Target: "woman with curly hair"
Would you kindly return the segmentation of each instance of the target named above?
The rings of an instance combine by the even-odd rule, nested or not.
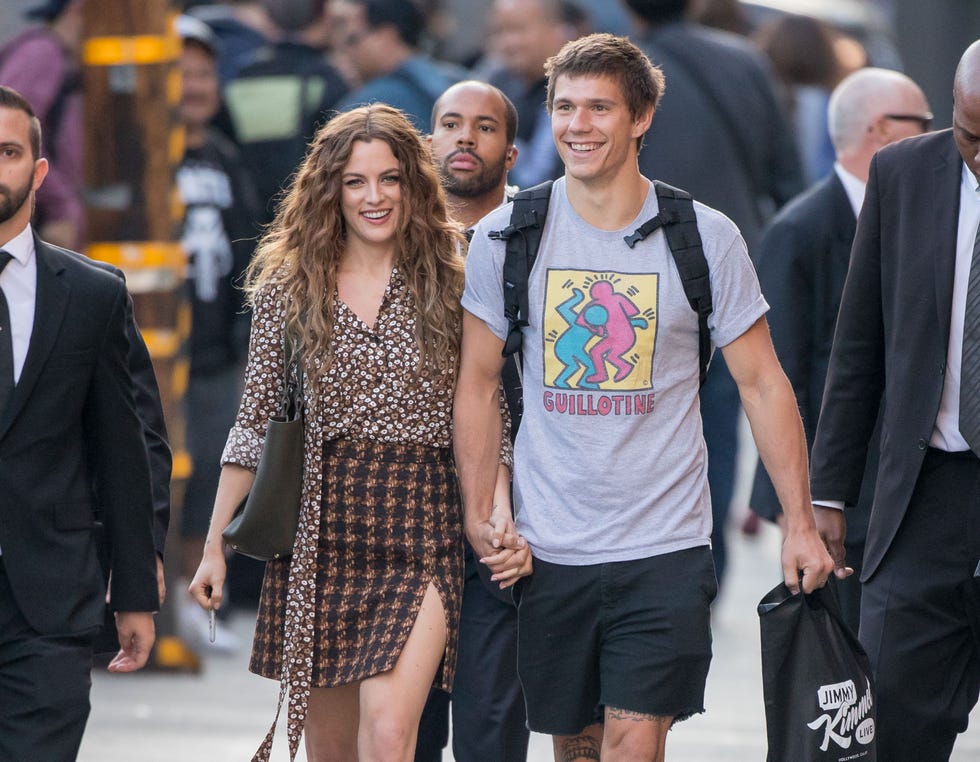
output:
[[[221,533],[252,484],[269,416],[275,413],[282,395],[288,346],[299,346],[305,403],[304,472],[300,524],[291,559],[269,561],[266,567],[250,664],[252,672],[281,681],[280,705],[289,691],[288,740],[292,760],[304,728],[308,760],[412,760],[419,717],[431,685],[450,690],[455,666],[462,581],[461,510],[450,449],[452,405],[460,344],[464,238],[447,214],[446,201],[427,145],[401,112],[379,103],[338,115],[320,129],[250,267],[246,287],[254,310],[244,395],[222,458],[223,465],[204,556],[190,589],[203,608],[219,607],[226,569]],[[504,581],[530,561],[526,545],[487,560]],[[255,758],[267,759],[273,742],[271,730]],[[506,499],[508,469],[501,468],[498,492]],[[501,445],[502,463],[509,467],[509,437]]]

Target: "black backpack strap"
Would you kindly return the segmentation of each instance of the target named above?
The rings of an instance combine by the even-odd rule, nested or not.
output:
[[[508,333],[502,353],[506,357],[520,351],[522,344],[522,328],[528,325],[528,286],[530,273],[535,261],[543,233],[553,182],[549,181],[518,192],[513,199],[510,223],[506,229],[488,232],[489,238],[506,242],[503,272],[504,300],[504,311],[509,323]]]
[[[680,277],[685,294],[692,308],[698,314],[699,332],[699,380],[703,386],[711,356],[711,338],[707,320],[713,309],[708,266],[704,254],[692,198],[687,192],[658,181],[653,181],[660,211],[658,215],[643,224],[631,235],[624,238],[631,248],[656,230],[662,227]]]

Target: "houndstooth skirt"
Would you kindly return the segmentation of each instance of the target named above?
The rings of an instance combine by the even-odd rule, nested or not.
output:
[[[392,669],[405,645],[430,581],[440,595],[447,619],[448,638],[444,658],[433,684],[450,691],[455,669],[463,578],[462,519],[459,494],[450,449],[343,439],[329,441],[324,448],[323,482],[316,573],[316,592],[312,676],[313,687],[333,687],[352,683]],[[267,562],[260,600],[249,670],[277,681],[281,677],[290,559]]]

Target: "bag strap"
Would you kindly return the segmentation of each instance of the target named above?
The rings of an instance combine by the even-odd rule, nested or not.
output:
[[[553,181],[549,180],[538,185],[520,191],[513,197],[510,225],[502,230],[489,232],[488,237],[494,240],[504,240],[506,244],[503,271],[504,301],[504,312],[509,324],[508,332],[502,354],[507,357],[521,350],[523,338],[522,330],[528,323],[528,282],[539,248],[547,215]]]
[[[632,234],[623,238],[630,249],[658,229],[662,227],[681,280],[685,295],[698,317],[699,331],[699,384],[704,385],[711,356],[711,338],[707,320],[713,309],[708,265],[704,254],[692,198],[689,193],[659,181],[653,181],[658,201],[659,213],[643,224]]]

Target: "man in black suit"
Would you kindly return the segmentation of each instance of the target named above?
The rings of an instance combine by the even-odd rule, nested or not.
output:
[[[773,343],[781,364],[794,387],[809,445],[814,440],[835,327],[857,221],[863,199],[871,160],[877,150],[895,141],[924,132],[928,128],[929,106],[920,88],[904,74],[884,69],[864,68],[847,77],[833,90],[828,109],[828,121],[837,159],[832,172],[781,210],[763,234],[755,260],[763,292],[771,307],[768,318]],[[858,581],[877,464],[877,437],[873,441],[858,502],[848,510],[847,562],[858,574],[840,582],[838,590],[846,620],[858,631],[861,589]],[[781,509],[767,472],[759,465],[749,505],[762,516],[783,526]]]
[[[127,295],[123,280],[36,238],[29,224],[35,191],[44,180],[48,164],[40,155],[40,126],[26,100],[10,88],[0,87],[0,251],[4,267],[0,275],[0,496],[0,759],[75,760],[88,715],[93,640],[103,623],[105,588],[97,551],[96,506],[109,548],[111,596],[121,647],[109,670],[131,672],[145,665],[154,641],[153,613],[159,606],[152,524],[153,508],[147,455],[128,368]]]
[[[724,213],[737,224],[750,253],[754,257],[763,226],[777,209],[805,189],[797,149],[779,104],[765,57],[744,38],[694,23],[685,17],[692,0],[624,0],[638,26],[636,42],[663,71],[668,85],[638,158],[642,174],[682,188],[701,202]],[[713,516],[712,547],[718,579],[722,586],[727,559],[725,529],[734,486],[740,401],[738,391],[721,354],[716,353],[699,396],[708,453],[708,476]]]
[[[893,762],[933,762],[949,759],[957,733],[964,731],[980,690],[980,625],[975,572],[980,560],[980,362],[980,335],[980,241],[976,240],[980,211],[980,41],[966,50],[955,75],[953,129],[904,140],[881,150],[873,159],[844,289],[812,459],[811,491],[815,501],[840,500],[851,506],[858,498],[869,443],[881,403],[880,463],[865,550],[860,637],[869,655],[877,683],[878,759]],[[840,574],[845,574],[844,511],[815,505],[819,526]]]

